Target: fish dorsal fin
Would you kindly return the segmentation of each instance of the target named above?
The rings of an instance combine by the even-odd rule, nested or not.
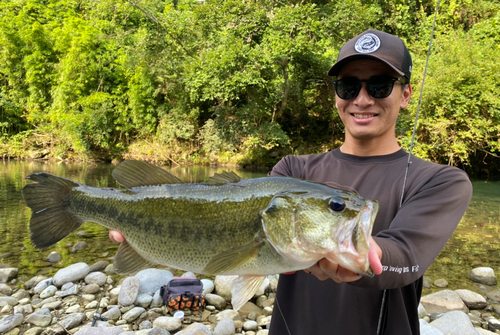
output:
[[[152,263],[148,261],[138,254],[130,245],[127,241],[121,243],[117,253],[114,259],[114,270],[119,274],[127,274],[135,272],[144,268],[151,265]]]
[[[231,288],[232,297],[231,302],[233,309],[237,311],[249,300],[253,297],[262,284],[266,276],[238,276],[238,278],[232,283]]]
[[[219,185],[223,185],[229,183],[237,183],[242,180],[237,174],[233,172],[223,171],[222,173],[218,174],[214,174],[214,176],[210,177],[208,181],[203,184],[210,185],[215,185],[213,186]]]
[[[183,181],[161,168],[146,162],[131,160],[126,160],[121,163],[112,171],[112,175],[119,184],[129,189],[134,187],[167,184],[180,184],[184,183]]]
[[[252,260],[257,257],[260,247],[264,246],[264,241],[257,241],[244,245],[235,247],[218,254],[208,262],[203,271],[204,274],[220,275],[228,272],[239,267],[244,264]]]

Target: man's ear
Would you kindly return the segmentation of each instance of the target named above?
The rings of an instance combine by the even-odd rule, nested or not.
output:
[[[400,108],[403,109],[407,107],[409,103],[412,93],[412,88],[411,84],[406,84],[403,89],[402,93],[401,98]]]

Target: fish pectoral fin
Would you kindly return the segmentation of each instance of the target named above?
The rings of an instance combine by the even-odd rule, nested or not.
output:
[[[208,181],[203,184],[208,185],[214,185],[212,186],[224,185],[228,183],[237,183],[242,180],[241,179],[236,173],[232,172],[223,171],[221,174],[214,174],[214,176],[210,177]]]
[[[264,241],[260,240],[244,245],[232,248],[223,252],[218,254],[208,262],[203,271],[204,274],[208,274],[217,275],[226,273],[231,270],[235,269],[257,257],[260,248],[264,245]]]
[[[240,276],[232,283],[231,288],[232,297],[231,302],[233,309],[237,311],[248,301],[253,297],[262,284],[266,276]]]
[[[129,160],[125,160],[116,167],[112,172],[113,178],[121,185],[129,189],[135,187],[168,184],[183,184],[184,182],[160,167],[141,161]]]
[[[122,242],[116,255],[114,261],[114,267],[115,271],[119,274],[126,274],[134,272],[142,269],[148,266],[152,265],[152,263],[146,260],[133,249],[127,241]]]

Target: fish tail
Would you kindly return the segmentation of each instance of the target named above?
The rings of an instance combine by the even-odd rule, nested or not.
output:
[[[27,179],[37,182],[28,184],[23,188],[22,193],[23,198],[27,206],[31,208],[32,214],[30,225],[31,240],[37,249],[41,249],[50,246],[62,239],[81,226],[83,222],[74,216],[69,212],[70,200],[70,193],[73,188],[81,185],[70,180],[46,173],[36,173],[28,176]]]

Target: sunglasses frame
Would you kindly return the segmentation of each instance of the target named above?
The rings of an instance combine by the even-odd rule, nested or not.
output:
[[[335,87],[335,91],[340,99],[345,100],[352,100],[356,98],[361,90],[363,81],[368,84],[366,88],[368,93],[372,98],[377,99],[384,99],[391,95],[396,81],[399,81],[403,86],[407,84],[406,78],[402,77],[395,77],[384,75],[377,75],[370,78],[366,80],[360,80],[359,78],[350,76],[339,79],[337,79],[332,82]],[[370,86],[370,82],[375,78],[379,78],[381,77],[388,79],[388,81],[392,81],[392,85],[390,91],[386,96],[380,97],[374,97],[371,93]],[[358,82],[358,86],[356,92],[352,98],[344,98],[339,94],[338,89],[338,82],[347,78],[355,78]]]

